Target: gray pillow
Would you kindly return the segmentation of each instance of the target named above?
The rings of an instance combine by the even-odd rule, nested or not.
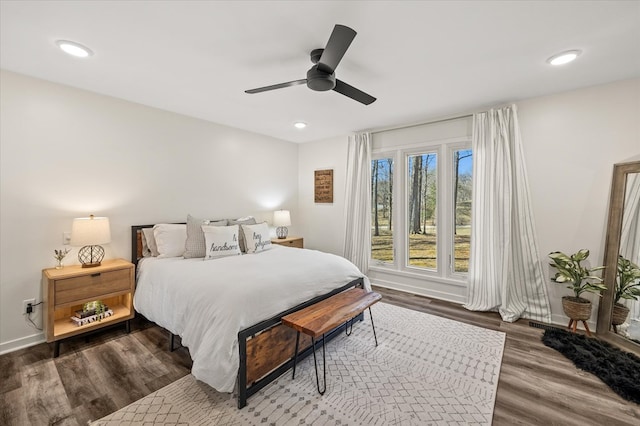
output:
[[[228,225],[252,225],[256,224],[255,218],[251,216],[235,219],[228,219]],[[243,232],[239,232],[239,242],[240,248],[242,253],[246,253],[246,247]]]
[[[201,227],[202,225],[217,226],[227,226],[227,219],[219,220],[215,220],[197,219],[188,214],[186,227],[187,237],[185,244],[185,251],[183,255],[184,258],[201,258],[205,257],[206,250],[205,243],[205,236]]]

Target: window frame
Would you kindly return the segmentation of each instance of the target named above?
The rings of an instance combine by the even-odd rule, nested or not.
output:
[[[373,149],[371,159],[375,160],[391,158],[393,162],[393,194],[392,198],[393,208],[392,226],[393,238],[393,262],[385,262],[370,258],[369,268],[375,271],[411,276],[423,276],[432,279],[440,279],[466,286],[467,273],[454,271],[455,241],[455,224],[453,211],[455,204],[453,197],[454,192],[455,174],[453,169],[454,152],[458,150],[472,150],[470,137],[458,137],[447,139],[416,143],[410,145]],[[409,242],[408,204],[409,190],[408,159],[410,155],[437,153],[437,170],[436,175],[437,183],[436,230],[437,258],[435,270],[409,265]]]

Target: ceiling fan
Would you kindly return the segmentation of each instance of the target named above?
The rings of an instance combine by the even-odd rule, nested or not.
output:
[[[244,91],[247,93],[252,94],[299,85],[306,84],[311,90],[318,91],[324,91],[333,90],[366,105],[373,103],[376,98],[340,80],[335,77],[335,70],[357,33],[352,29],[343,25],[335,25],[332,33],[324,49],[315,49],[310,52],[311,62],[315,64],[307,72],[307,78],[258,88]]]

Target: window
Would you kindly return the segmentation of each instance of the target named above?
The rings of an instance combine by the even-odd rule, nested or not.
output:
[[[470,253],[471,223],[472,187],[472,151],[469,149],[453,150],[453,159],[454,181],[453,185],[454,195],[453,194],[454,205],[453,209],[454,215],[454,235],[453,272],[464,273],[468,272]]]
[[[437,270],[437,230],[436,226],[437,202],[437,154],[433,152],[407,156],[407,184],[408,195],[407,199],[408,251],[408,265],[434,270]]]
[[[469,142],[426,144],[422,147],[400,148],[375,153],[371,164],[372,202],[372,220],[371,235],[372,265],[408,272],[430,274],[459,280],[468,272],[470,251],[472,186],[472,153]]]
[[[371,209],[372,215],[371,222],[372,226],[371,235],[371,246],[372,258],[379,262],[386,263],[393,263],[394,259],[393,232],[393,211],[392,207],[393,189],[393,158],[372,159],[372,197],[371,195],[372,205]]]

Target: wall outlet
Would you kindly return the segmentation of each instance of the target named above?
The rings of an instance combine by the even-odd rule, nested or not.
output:
[[[71,233],[69,232],[63,232],[63,245],[70,245],[71,235]]]
[[[28,300],[23,300],[23,314],[27,314],[28,313],[27,310],[28,305],[31,304],[32,308],[32,313],[35,308],[35,299],[26,299]]]

